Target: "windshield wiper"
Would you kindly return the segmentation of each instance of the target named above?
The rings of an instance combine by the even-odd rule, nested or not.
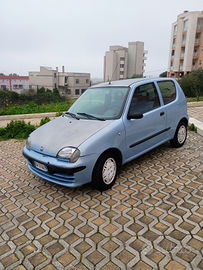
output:
[[[65,112],[65,114],[70,115],[72,117],[78,119],[76,120],[80,120],[81,119],[74,114],[74,113],[69,112]]]
[[[90,119],[97,119],[95,120],[105,121],[105,119],[94,116],[90,114],[84,113],[76,113],[79,115],[85,116]]]

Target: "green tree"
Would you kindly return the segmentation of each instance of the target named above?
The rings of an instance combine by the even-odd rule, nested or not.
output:
[[[198,97],[199,93],[201,95],[203,95],[203,79],[202,81],[203,72],[202,68],[200,68],[196,71],[194,71],[190,73],[185,75],[178,81],[186,96],[187,97]]]
[[[167,77],[167,71],[163,72],[158,76],[161,77]]]
[[[141,74],[135,74],[130,78],[142,78],[144,76]]]

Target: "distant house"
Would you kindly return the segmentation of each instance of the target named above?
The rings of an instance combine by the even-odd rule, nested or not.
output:
[[[137,75],[143,75],[145,63],[144,61],[147,59],[146,54],[149,52],[144,50],[144,42],[136,41],[138,42],[129,42],[128,44],[128,48],[120,46],[110,46],[110,50],[105,53],[104,60],[104,81],[122,80],[123,79],[129,78],[136,74]]]
[[[177,21],[172,24],[171,38],[170,45],[169,57],[168,66],[168,72],[167,76],[177,79],[182,76],[192,71],[196,71],[198,68],[203,67],[203,37],[202,39],[203,31],[203,11],[196,11],[192,12],[185,11],[177,16]]]
[[[38,72],[29,72],[29,83],[31,88],[35,90],[38,88],[45,87],[43,88],[52,90],[56,87],[58,89],[60,94],[63,95],[67,96],[71,98],[76,98],[82,94],[90,85],[90,73],[81,73],[65,72],[64,67],[63,65],[62,69],[62,73],[58,71],[58,68],[54,69],[47,67],[40,66],[40,71]]]
[[[28,90],[29,88],[29,76],[0,76],[0,90],[6,90],[6,89],[10,91],[14,91],[20,93],[21,93],[22,90]]]

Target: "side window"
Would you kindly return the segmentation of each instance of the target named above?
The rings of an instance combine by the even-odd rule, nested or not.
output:
[[[161,93],[162,95],[163,100],[164,104],[165,105],[175,100],[176,96],[176,88],[174,82],[170,81],[159,81],[161,82],[157,82]]]
[[[154,109],[160,107],[160,103],[156,88],[154,84],[155,83],[149,83],[140,86],[135,89],[131,103],[129,111],[130,114],[137,113],[145,113]]]

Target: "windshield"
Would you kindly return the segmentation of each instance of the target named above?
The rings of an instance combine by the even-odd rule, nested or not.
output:
[[[71,107],[68,112],[73,114],[81,118],[85,118],[102,120],[113,119],[117,119],[121,116],[124,105],[128,94],[129,88],[125,87],[104,87],[102,88],[91,88],[86,90],[80,97]]]

